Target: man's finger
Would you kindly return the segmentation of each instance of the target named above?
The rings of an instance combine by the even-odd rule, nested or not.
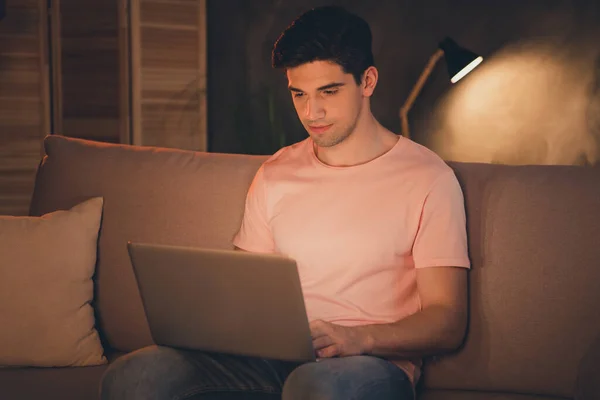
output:
[[[317,320],[316,321],[312,321],[309,325],[309,326],[311,333],[311,337],[314,339],[327,335],[327,331],[326,326],[323,322],[324,321]]]
[[[322,336],[315,339],[313,339],[313,348],[316,350],[322,349],[333,344],[334,344],[334,342],[330,336],[324,335],[326,336]]]
[[[318,338],[330,336],[325,332],[313,331],[311,331],[311,338],[314,340],[318,339]]]
[[[325,324],[324,325],[324,321],[320,320],[314,320],[309,323],[309,327],[312,331],[312,329],[316,329],[318,330],[322,328]]]
[[[317,351],[317,356],[321,358],[329,358],[338,356],[340,354],[340,350],[338,345],[334,344],[327,347]]]

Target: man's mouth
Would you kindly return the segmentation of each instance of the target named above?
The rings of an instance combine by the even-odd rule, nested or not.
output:
[[[326,132],[333,124],[328,124],[330,125],[309,125],[310,132],[317,133],[317,134]]]

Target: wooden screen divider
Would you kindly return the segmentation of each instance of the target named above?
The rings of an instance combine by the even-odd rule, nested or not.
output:
[[[27,215],[36,169],[43,154],[42,139],[49,133],[108,142],[179,148],[200,151],[207,151],[206,74],[206,0],[12,0],[8,0],[6,17],[0,21],[0,215]]]
[[[206,126],[206,9],[205,0],[131,0],[130,12],[131,52],[131,78],[132,144],[171,147],[203,151],[207,149]]]
[[[206,0],[65,0],[54,0],[53,12],[60,16],[52,19],[60,27],[53,40],[55,80],[61,93],[56,94],[55,118],[57,130],[60,134],[97,140],[145,145],[171,147],[203,151],[207,150],[206,123]]]
[[[6,6],[6,15],[0,22],[0,215],[27,215],[36,170],[43,152],[42,147],[42,139],[50,129],[48,74],[46,0],[8,0]]]

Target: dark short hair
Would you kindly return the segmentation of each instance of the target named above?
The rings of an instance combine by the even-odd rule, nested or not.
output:
[[[337,6],[325,6],[312,9],[301,15],[288,26],[275,43],[272,53],[272,67],[277,68],[292,68],[312,61],[329,61],[334,62],[341,66],[344,72],[352,74],[357,84],[361,84],[363,72],[374,63],[372,52],[372,35],[369,25],[364,19]]]

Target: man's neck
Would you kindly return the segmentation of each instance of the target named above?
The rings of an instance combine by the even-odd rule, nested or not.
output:
[[[319,147],[315,145],[314,150],[317,157],[324,163],[331,166],[342,167],[354,166],[366,163],[386,153],[394,146],[398,139],[398,136],[381,126],[377,120],[370,114],[369,117],[360,125],[356,126],[354,131],[350,136],[340,143],[331,147]]]

